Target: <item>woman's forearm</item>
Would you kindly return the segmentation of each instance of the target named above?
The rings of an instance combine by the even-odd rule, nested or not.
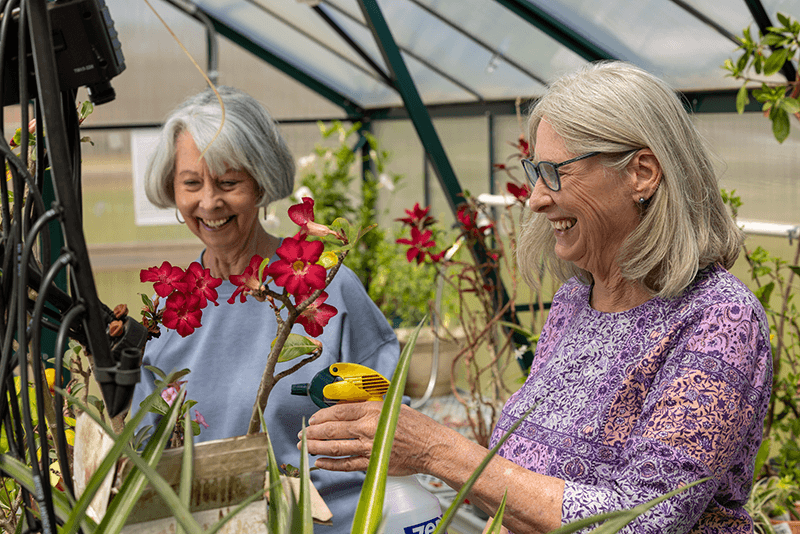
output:
[[[489,514],[495,514],[506,490],[507,494],[503,525],[516,534],[535,533],[545,533],[561,526],[561,509],[564,486],[563,480],[532,472],[501,457],[495,456],[473,486],[469,496],[471,501]],[[429,460],[425,467],[425,472],[442,480],[456,490],[460,489],[488,453],[486,449],[449,429],[443,427],[436,443],[425,453]]]

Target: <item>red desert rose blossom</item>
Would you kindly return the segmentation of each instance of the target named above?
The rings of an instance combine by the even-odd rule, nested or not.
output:
[[[294,295],[307,294],[312,290],[325,288],[326,269],[317,263],[324,248],[323,242],[317,241],[306,241],[305,239],[285,238],[276,252],[280,260],[271,263],[266,270],[274,279],[276,285],[286,288],[287,293]]]
[[[416,203],[412,210],[404,210],[409,217],[397,219],[396,220],[413,227],[424,228],[436,222],[434,218],[428,215],[430,209],[430,205],[423,209],[420,207],[419,203]]]
[[[301,204],[292,205],[288,210],[289,218],[296,224],[301,227],[300,231],[296,237],[303,238],[307,235],[311,235],[317,237],[323,237],[330,234],[336,233],[326,226],[315,222],[313,209],[314,205],[314,200],[309,197],[303,197]]]
[[[154,282],[154,289],[157,295],[161,297],[167,297],[174,289],[183,292],[188,291],[188,284],[183,279],[185,272],[179,267],[173,267],[168,261],[164,261],[160,267],[152,267],[148,269],[144,269],[140,271],[140,282]]]
[[[240,295],[240,302],[245,302],[247,294],[260,288],[264,280],[258,278],[258,271],[263,259],[260,255],[254,255],[251,259],[250,263],[241,275],[230,275],[230,282],[235,285],[238,286],[227,302],[234,305],[237,295]],[[262,274],[265,278],[266,270]]]
[[[512,195],[519,201],[523,203],[527,200],[530,195],[530,189],[527,184],[523,184],[521,187],[509,181],[506,186],[508,192]]]
[[[200,307],[200,297],[195,294],[186,294],[179,292],[174,292],[168,297],[166,302],[162,320],[165,327],[171,329],[176,330],[183,338],[194,332],[195,329],[201,326],[200,319],[202,315],[202,311]]]
[[[200,308],[206,308],[208,300],[213,302],[215,306],[218,305],[217,299],[218,294],[215,288],[221,285],[222,280],[214,277],[210,274],[210,269],[205,269],[197,262],[193,262],[187,269],[183,279],[187,284],[188,288],[188,292],[198,295],[200,298]]]
[[[339,312],[334,306],[324,303],[329,294],[323,291],[298,317],[296,322],[302,325],[309,336],[316,337],[320,335],[323,331],[323,327],[327,325],[330,319]],[[296,296],[296,305],[300,304],[310,296],[310,294],[300,295]]]
[[[457,214],[457,218],[462,227],[463,233],[468,234],[474,238],[478,238],[488,229],[492,228],[494,224],[490,223],[479,227],[477,223],[478,213],[465,204],[458,208]]]
[[[410,247],[407,252],[407,261],[410,262],[415,259],[419,265],[424,259],[425,253],[436,245],[435,241],[432,238],[432,234],[431,230],[426,230],[422,232],[416,227],[411,227],[411,239],[399,238],[395,243],[409,245]]]

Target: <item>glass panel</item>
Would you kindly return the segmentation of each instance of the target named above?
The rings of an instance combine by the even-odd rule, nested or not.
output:
[[[665,79],[676,88],[688,90],[693,89],[736,87],[739,83],[727,77],[720,67],[736,47],[732,42],[672,2],[631,0],[598,3],[581,0],[561,0],[557,3],[538,0],[526,0],[553,16],[582,35],[591,36],[592,40],[620,59],[630,61]]]

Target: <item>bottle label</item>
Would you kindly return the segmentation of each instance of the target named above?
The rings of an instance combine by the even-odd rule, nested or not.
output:
[[[437,517],[416,525],[408,526],[404,528],[404,534],[432,534],[437,526],[441,522],[441,517]]]

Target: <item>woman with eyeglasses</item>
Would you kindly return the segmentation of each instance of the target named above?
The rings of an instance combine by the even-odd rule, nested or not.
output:
[[[723,205],[712,163],[699,135],[677,96],[664,82],[634,66],[614,61],[589,65],[556,81],[534,107],[528,120],[533,158],[522,163],[533,187],[519,245],[519,263],[532,282],[542,261],[563,284],[555,296],[526,383],[507,402],[492,438],[492,446],[533,405],[533,411],[512,434],[472,489],[469,500],[492,514],[508,491],[503,526],[517,534],[546,532],[585,516],[631,508],[700,479],[709,479],[654,507],[622,531],[633,533],[750,533],[754,525],[745,510],[771,387],[772,371],[768,323],[758,299],[727,270],[736,260],[743,237]],[[419,413],[403,407],[392,453],[390,474],[428,473],[459,489],[488,451]],[[308,431],[309,451],[320,456],[315,465],[330,470],[359,470],[367,466],[381,403],[331,407],[314,414]]]

